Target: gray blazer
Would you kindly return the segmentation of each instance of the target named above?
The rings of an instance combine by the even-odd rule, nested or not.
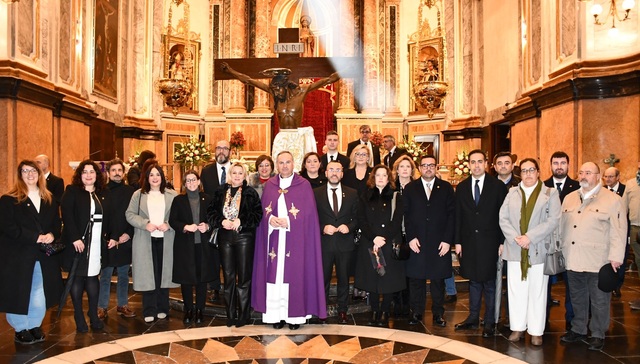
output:
[[[129,224],[133,226],[135,230],[132,242],[132,263],[133,289],[136,291],[149,291],[156,289],[154,278],[151,245],[151,234],[145,228],[149,221],[149,215],[147,205],[147,194],[141,194],[141,190],[139,189],[133,194],[126,212],[126,218]],[[164,233],[163,256],[161,288],[173,288],[180,286],[172,282],[173,258],[173,248],[175,233],[175,229],[171,228]],[[164,219],[168,224],[173,199],[177,196],[176,192],[170,189],[165,189],[164,195],[165,201],[165,215]]]
[[[529,248],[529,260],[531,265],[540,264],[544,263],[545,255],[547,251],[545,247],[545,243],[554,244],[553,240],[554,232],[558,227],[561,215],[561,205],[558,192],[555,188],[550,188],[543,185],[541,191],[535,204],[533,213],[531,217],[526,235],[531,241]],[[512,187],[509,191],[500,210],[499,217],[499,223],[505,238],[502,255],[502,259],[509,261],[521,261],[521,247],[515,243],[515,237],[521,235],[520,230],[520,226],[522,199],[522,193],[519,187]]]

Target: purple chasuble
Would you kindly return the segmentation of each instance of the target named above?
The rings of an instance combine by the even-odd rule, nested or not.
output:
[[[303,317],[307,315],[315,315],[321,318],[326,318],[326,305],[324,289],[319,221],[313,191],[308,181],[295,173],[292,182],[284,194],[290,225],[290,231],[286,233],[286,252],[284,268],[284,282],[289,284],[289,317]],[[278,200],[280,196],[280,176],[276,175],[265,182],[262,198],[263,217],[256,232],[254,263],[252,279],[252,306],[257,312],[266,313],[266,295],[267,283],[275,283],[277,259],[268,254],[278,251],[279,230],[273,230],[269,236],[269,219],[273,216],[278,217]]]

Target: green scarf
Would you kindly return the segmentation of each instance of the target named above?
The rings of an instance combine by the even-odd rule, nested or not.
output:
[[[542,184],[540,180],[539,180],[528,201],[526,200],[526,196],[524,191],[521,186],[520,189],[522,196],[521,212],[520,229],[521,235],[525,235],[528,230],[530,219],[534,209],[534,207],[542,188]],[[522,279],[523,281],[527,279],[528,268],[531,266],[529,262],[529,249],[521,249],[521,264]]]

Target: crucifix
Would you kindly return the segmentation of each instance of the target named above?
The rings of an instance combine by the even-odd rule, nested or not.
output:
[[[610,154],[609,158],[603,160],[603,162],[608,164],[612,167],[614,167],[616,163],[620,163],[620,159],[615,157],[615,154]]]
[[[274,99],[274,105],[281,129],[295,129],[300,126],[302,120],[303,104],[304,99],[309,92],[336,81],[341,77],[355,78],[360,79],[362,75],[363,63],[360,57],[300,57],[299,53],[289,54],[280,53],[278,58],[224,59],[214,59],[214,79],[221,80],[238,79],[245,83],[259,88],[270,94]],[[280,28],[278,32],[279,43],[273,46],[277,48],[294,47],[299,41],[298,28]],[[302,87],[299,86],[299,79],[304,77],[325,77],[310,85]],[[258,79],[273,78],[269,85]],[[340,77],[336,71],[338,67],[340,68]]]

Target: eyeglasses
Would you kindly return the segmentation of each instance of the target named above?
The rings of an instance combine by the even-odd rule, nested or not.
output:
[[[366,131],[361,131],[362,134],[370,134],[371,132],[371,130],[364,130]]]
[[[191,183],[196,182],[199,180],[196,178],[191,178],[189,179],[185,179],[185,183]]]
[[[358,157],[367,157],[368,155],[368,153],[356,153],[355,156]]]
[[[521,169],[521,173],[524,174],[534,174],[537,170],[536,168],[532,167],[528,169]]]
[[[419,166],[425,168],[430,169],[434,169],[436,166],[436,164],[430,163],[428,164],[422,164]]]
[[[228,147],[222,147],[218,146],[214,149],[224,151],[228,151],[231,149]]]
[[[342,172],[342,169],[340,168],[335,168],[337,169],[331,168],[327,170],[328,172],[333,173],[338,173]]]
[[[23,174],[27,174],[25,175],[32,174],[36,174],[39,172],[35,169],[22,169],[21,172]]]
[[[592,176],[590,175],[598,174],[591,171],[579,171],[579,175]]]

